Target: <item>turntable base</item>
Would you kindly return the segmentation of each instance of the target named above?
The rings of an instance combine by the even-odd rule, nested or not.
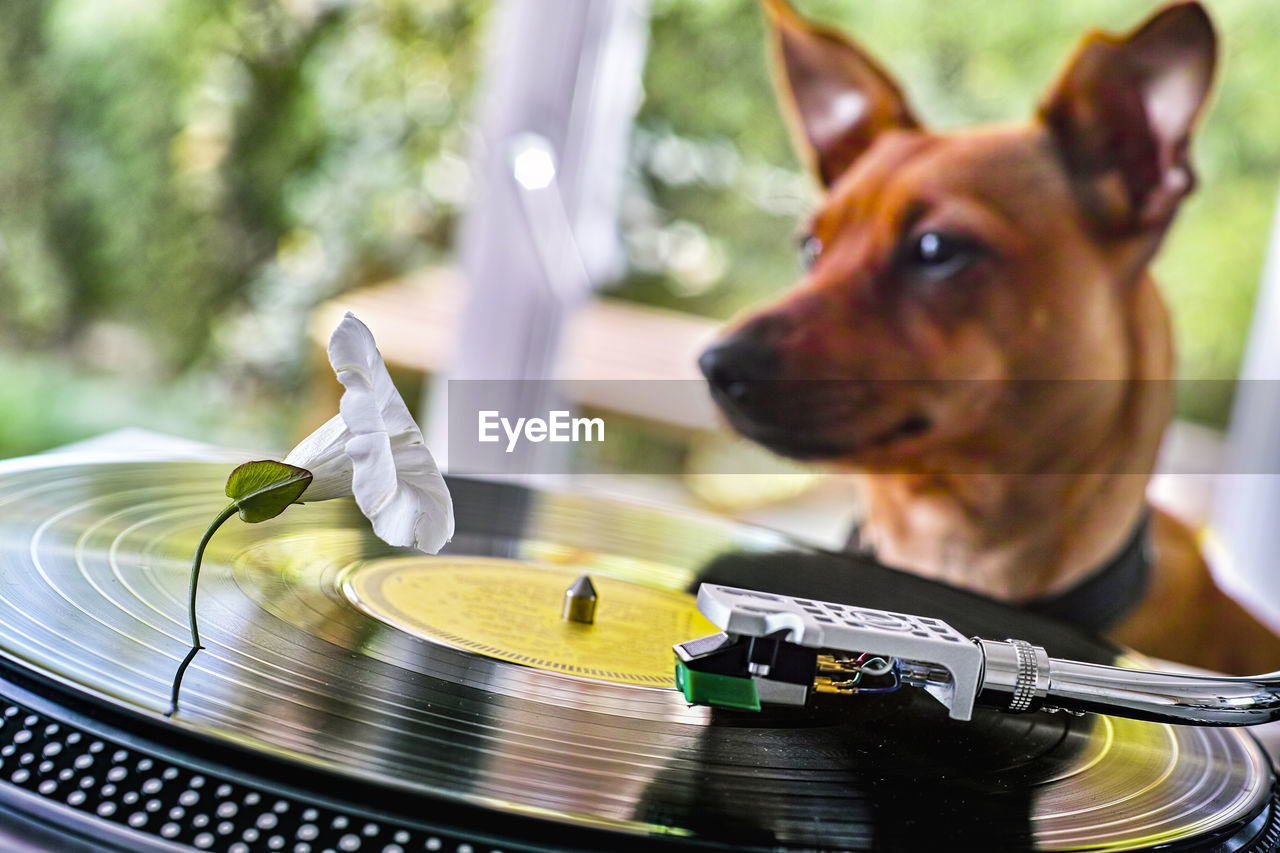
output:
[[[713,631],[690,609],[688,592],[700,579],[935,616],[970,634],[1023,637],[1059,656],[1112,664],[1121,653],[1104,642],[966,593],[719,521],[489,483],[453,480],[459,534],[438,561],[392,549],[375,540],[354,508],[335,502],[298,508],[264,525],[227,524],[207,552],[199,602],[205,643],[185,676],[180,714],[165,718],[173,673],[187,652],[186,583],[194,543],[218,509],[226,465],[70,462],[52,459],[0,463],[0,834],[19,826],[60,840],[48,849],[167,849],[333,851],[693,849],[1271,850],[1277,845],[1275,779],[1264,753],[1243,730],[1183,728],[1094,716],[977,714],[971,724],[949,720],[941,705],[912,691],[856,700],[832,698],[797,712],[741,713],[688,707],[670,684],[670,643]],[[581,573],[589,573],[601,593],[594,626],[564,624],[554,599]]]

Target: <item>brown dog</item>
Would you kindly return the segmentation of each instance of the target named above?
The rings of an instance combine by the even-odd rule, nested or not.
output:
[[[922,129],[887,72],[842,36],[805,21],[782,0],[765,0],[796,142],[828,191],[804,242],[811,270],[784,298],[743,320],[700,358],[714,396],[735,429],[781,455],[825,462],[860,473],[866,513],[861,538],[890,564],[1016,603],[1050,596],[1083,582],[1124,547],[1147,512],[1145,491],[1172,405],[1173,358],[1169,317],[1147,268],[1180,202],[1193,186],[1187,143],[1211,86],[1217,42],[1207,14],[1196,2],[1168,7],[1123,38],[1094,33],[1085,39],[1030,123],[939,135]],[[1215,586],[1190,531],[1157,510],[1150,519],[1155,558],[1147,592],[1109,636],[1158,657],[1230,672],[1253,673],[1280,668],[1280,641]]]

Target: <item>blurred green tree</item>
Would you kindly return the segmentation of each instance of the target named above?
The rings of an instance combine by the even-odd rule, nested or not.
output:
[[[131,395],[112,384],[114,399],[134,401],[134,422],[190,423],[187,432],[217,436],[215,424],[300,386],[305,321],[313,305],[341,291],[448,258],[457,216],[468,195],[470,120],[487,0],[0,0],[0,368],[22,369],[27,379],[10,387],[47,390],[40,410],[0,428],[0,454],[34,449],[116,424],[128,407],[52,405],[58,391],[83,396],[94,375],[115,374],[146,388]],[[760,11],[752,0],[653,0],[651,50],[621,216],[631,271],[613,290],[620,296],[723,317],[786,286],[798,272],[792,234],[816,197],[791,153],[770,90]],[[1202,187],[1187,206],[1156,267],[1174,307],[1185,376],[1230,378],[1236,371],[1267,235],[1280,156],[1280,113],[1270,107],[1280,6],[1270,0],[1208,0],[1225,42],[1222,82],[1195,151]],[[898,74],[923,117],[940,127],[1026,116],[1072,44],[1088,27],[1128,28],[1150,10],[1148,0],[1083,0],[1067,5],[984,0],[798,0],[804,10],[852,32]],[[1227,383],[1208,383],[1182,404],[1184,413],[1220,423],[1227,410]],[[280,403],[261,417],[279,423]]]
[[[125,2],[0,0],[0,49],[4,97],[0,99],[0,189],[6,201],[0,214],[0,300],[11,308],[0,315],[0,331],[11,344],[38,346],[70,341],[98,320],[141,338],[160,372],[170,373],[221,347],[247,315],[274,312],[277,333],[293,333],[287,347],[268,348],[270,358],[296,349],[305,309],[323,296],[447,249],[456,197],[439,204],[424,187],[423,170],[442,154],[458,159],[480,15],[487,2],[273,2],[269,0],[132,0]],[[322,264],[298,255],[322,251]]]

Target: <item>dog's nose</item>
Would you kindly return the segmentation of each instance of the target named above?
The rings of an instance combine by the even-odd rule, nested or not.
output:
[[[755,336],[733,335],[703,351],[698,360],[699,368],[711,386],[730,400],[741,401],[749,396],[753,382],[779,378],[781,359],[776,349]]]

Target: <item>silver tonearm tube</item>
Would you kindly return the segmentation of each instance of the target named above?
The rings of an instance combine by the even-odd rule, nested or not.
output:
[[[978,639],[984,658],[978,702],[1015,713],[1038,710],[1087,711],[1169,723],[1221,726],[1255,725],[1280,719],[1280,672],[1244,677],[1211,676],[1138,670],[1050,658],[1043,648],[1018,640],[994,641]]]

